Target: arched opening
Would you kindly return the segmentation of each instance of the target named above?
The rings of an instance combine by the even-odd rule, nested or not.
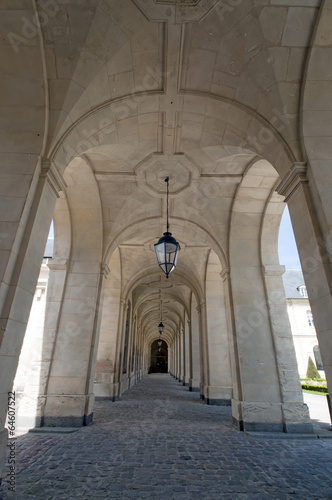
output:
[[[150,364],[149,373],[168,373],[168,348],[167,343],[163,340],[155,340],[151,345],[151,351]]]
[[[300,2],[243,2],[240,8],[221,9],[221,0],[189,1],[125,0],[121,2],[63,2],[46,15],[45,2],[24,2],[24,19],[34,17],[38,34],[14,46],[6,36],[1,48],[4,61],[0,96],[4,113],[1,150],[1,274],[0,301],[2,308],[0,336],[3,401],[11,389],[50,221],[54,214],[55,242],[47,294],[42,355],[40,425],[75,427],[91,423],[95,397],[118,398],[152,368],[157,369],[158,350],[153,352],[162,303],[167,371],[191,391],[197,390],[206,402],[231,404],[234,423],[240,430],[305,431],[310,427],[302,400],[281,289],[282,271],[276,251],[277,231],[284,201],[288,203],[295,230],[310,305],[305,310],[306,327],[317,330],[326,376],[332,380],[331,347],[331,238],[330,153],[331,117],[328,67],[330,40],[326,25],[328,2],[309,7],[294,6]],[[166,281],[157,266],[153,246],[164,231],[168,207],[172,233],[182,247],[175,273]],[[22,32],[22,16],[14,2],[5,2],[3,32],[15,37]],[[170,201],[165,203],[165,176],[170,176]]]

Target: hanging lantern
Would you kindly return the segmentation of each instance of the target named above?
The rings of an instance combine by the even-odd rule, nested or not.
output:
[[[161,320],[158,326],[159,335],[160,334],[162,334],[164,330],[164,324],[162,322],[162,300],[160,300],[160,318]]]
[[[180,245],[175,239],[169,231],[169,200],[168,202],[169,194],[169,177],[166,177],[165,181],[167,184],[167,230],[155,245],[154,245],[159,266],[166,275],[166,279],[176,266],[178,253],[180,250]]]
[[[160,349],[162,344],[162,340],[160,338],[158,341],[159,350]]]

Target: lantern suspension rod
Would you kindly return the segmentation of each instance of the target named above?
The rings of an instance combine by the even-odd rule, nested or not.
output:
[[[168,175],[165,179],[165,181],[167,184],[167,232],[169,232],[169,178]]]

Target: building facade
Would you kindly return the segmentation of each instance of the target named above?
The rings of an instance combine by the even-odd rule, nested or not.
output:
[[[283,280],[284,284],[287,302],[287,309],[291,327],[295,350],[300,378],[305,378],[307,373],[309,357],[313,360],[319,373],[321,378],[325,378],[321,356],[319,347],[312,313],[304,280],[303,274],[301,270],[287,270],[283,276]]]
[[[332,300],[331,93],[332,0],[305,0],[81,0],[14,0],[1,3],[1,115],[0,210],[1,282],[0,297],[1,319],[0,352],[2,426],[6,417],[8,394],[12,389],[50,225],[54,219],[55,243],[45,303],[38,409],[40,425],[76,426],[92,424],[95,397],[117,398],[149,371],[162,308],[165,327],[162,338],[167,347],[167,369],[191,390],[198,390],[206,403],[231,405],[234,425],[240,430],[312,431],[299,380],[277,249],[279,222],[286,202],[289,208],[328,385],[332,385]],[[176,268],[167,280],[157,265],[154,246],[166,229],[166,176],[170,179],[169,221],[172,234],[182,246]],[[6,451],[7,430],[0,432],[2,460]]]

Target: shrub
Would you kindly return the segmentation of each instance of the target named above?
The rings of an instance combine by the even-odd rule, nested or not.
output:
[[[307,384],[302,384],[302,389],[313,391],[317,392],[328,393],[328,391],[327,387],[320,386]]]
[[[319,379],[320,377],[320,375],[311,357],[309,357],[308,362],[308,366],[306,376],[311,379]]]

